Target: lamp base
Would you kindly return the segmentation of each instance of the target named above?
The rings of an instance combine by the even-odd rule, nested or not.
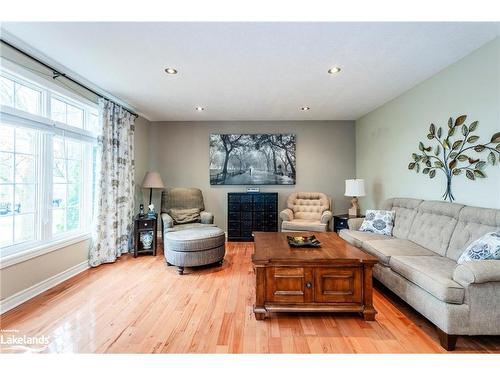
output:
[[[348,214],[349,216],[358,217],[360,216],[360,206],[359,206],[357,197],[353,197],[351,201],[351,206],[348,211]]]

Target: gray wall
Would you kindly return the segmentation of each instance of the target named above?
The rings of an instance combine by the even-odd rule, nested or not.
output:
[[[448,117],[456,117],[463,114],[468,116],[466,124],[478,119],[479,125],[476,134],[480,136],[480,141],[489,142],[491,135],[500,131],[500,38],[496,39],[403,94],[356,121],[356,165],[357,177],[366,179],[367,196],[361,200],[361,209],[378,208],[382,200],[389,197],[410,197],[435,200],[440,200],[445,189],[445,177],[439,172],[432,181],[426,176],[407,169],[411,154],[418,151],[418,142],[422,140],[426,144],[431,144],[426,138],[430,123],[445,127]],[[485,167],[487,178],[469,182],[464,175],[453,177],[452,187],[456,202],[485,207],[500,208],[500,165]],[[488,154],[476,154],[484,157]]]
[[[244,192],[247,186],[211,186],[209,182],[209,133],[295,133],[297,137],[296,151],[297,155],[297,184],[293,186],[261,186],[261,191],[279,192],[279,209],[284,208],[287,196],[294,191],[318,191],[326,193],[333,198],[335,213],[347,212],[350,199],[343,196],[346,179],[355,177],[355,140],[354,123],[350,121],[317,121],[229,122],[152,122],[150,129],[150,169],[159,171],[166,185],[174,187],[199,187],[204,195],[206,209],[214,213],[216,224],[226,230],[226,220],[227,192]],[[159,192],[155,192],[155,206],[159,207]]]

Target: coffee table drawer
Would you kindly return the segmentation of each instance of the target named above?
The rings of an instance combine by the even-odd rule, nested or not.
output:
[[[343,302],[348,303],[360,303],[362,299],[362,268],[356,267],[344,267],[340,268],[330,267],[314,268],[314,298],[315,302],[324,303],[334,302],[339,303]]]
[[[305,275],[304,268],[300,267],[272,267],[267,269],[267,287],[266,300],[274,302],[285,302],[301,303],[305,302]]]

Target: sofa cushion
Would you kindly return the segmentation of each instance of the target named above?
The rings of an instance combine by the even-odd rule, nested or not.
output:
[[[446,255],[449,259],[457,260],[466,248],[471,243],[487,233],[493,231],[500,230],[500,210],[496,209],[492,209],[466,206],[460,212],[457,224],[453,232]]]
[[[363,242],[371,240],[391,240],[394,238],[389,236],[367,232],[356,231],[356,230],[343,229],[339,232],[339,236],[351,244],[357,247],[362,248]]]
[[[398,239],[394,238],[392,241],[378,240],[368,240],[362,243],[362,249],[378,258],[382,264],[389,265],[391,256],[430,256],[435,255],[435,253],[411,241],[403,239]]]
[[[464,300],[465,292],[464,288],[459,284],[453,280],[453,273],[457,265],[453,260],[440,256],[392,256],[389,263],[390,268],[394,271],[420,287],[440,300],[449,303],[458,304],[462,304]]]
[[[365,232],[369,232],[386,235],[388,236],[392,236],[393,223],[394,219],[394,211],[376,210],[366,210],[366,216],[359,230]]]
[[[322,223],[318,220],[296,219],[289,221],[282,221],[282,231],[305,231],[322,232],[326,232],[327,224]]]
[[[418,206],[422,203],[422,200],[409,198],[393,198],[383,201],[381,209],[395,212],[394,223],[392,234],[393,236],[398,238],[407,239],[408,237],[411,226],[416,215]]]
[[[462,264],[465,262],[483,260],[500,260],[500,230],[494,232],[489,232],[473,242],[468,246],[460,257],[457,262],[458,264]]]
[[[411,227],[408,239],[426,248],[431,250],[440,255],[444,256],[448,248],[449,242],[458,220],[460,210],[464,207],[463,205],[438,201],[424,201],[419,205],[417,213]]]

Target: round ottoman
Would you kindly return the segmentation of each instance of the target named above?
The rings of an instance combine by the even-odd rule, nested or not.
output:
[[[185,267],[201,266],[216,263],[222,263],[225,253],[225,233],[220,228],[213,226],[200,227],[169,232],[165,233],[164,246],[165,257],[167,264],[178,266],[178,273],[182,275]]]

